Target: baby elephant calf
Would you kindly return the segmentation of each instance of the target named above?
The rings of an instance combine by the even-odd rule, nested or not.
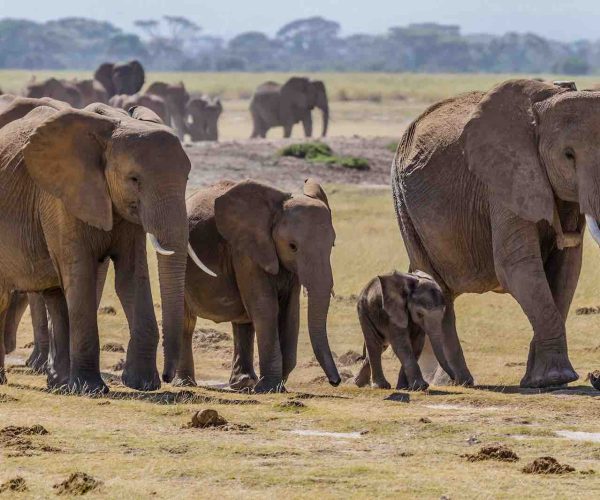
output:
[[[382,369],[381,356],[384,350],[390,345],[402,364],[396,389],[423,390],[428,388],[417,362],[423,348],[426,333],[429,337],[435,356],[444,370],[452,377],[452,373],[444,356],[442,323],[445,311],[445,300],[441,289],[432,277],[422,272],[409,273],[394,273],[375,277],[360,293],[357,306],[359,318],[363,333],[366,356],[360,371],[354,381],[360,387],[367,385],[372,380],[373,387],[389,389],[390,385],[386,379]]]

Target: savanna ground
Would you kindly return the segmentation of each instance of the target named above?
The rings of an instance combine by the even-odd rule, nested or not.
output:
[[[582,378],[569,389],[544,393],[517,390],[524,369],[532,331],[521,310],[509,296],[492,294],[463,296],[457,302],[457,323],[466,358],[479,388],[437,387],[426,393],[402,393],[398,401],[385,400],[394,391],[359,389],[348,383],[334,389],[324,382],[311,350],[306,329],[306,303],[303,297],[298,366],[287,383],[289,394],[257,396],[216,391],[228,378],[231,354],[230,327],[199,320],[195,354],[197,378],[203,387],[186,391],[166,385],[156,393],[139,393],[120,386],[116,366],[124,353],[102,352],[101,365],[111,386],[111,394],[98,398],[50,394],[44,391],[44,379],[19,366],[31,351],[23,347],[33,338],[28,313],[23,320],[18,341],[19,349],[9,357],[9,384],[0,388],[0,426],[42,424],[50,434],[27,437],[20,447],[0,438],[0,483],[18,476],[24,477],[32,497],[54,496],[53,486],[75,471],[84,471],[103,483],[87,496],[145,498],[149,496],[186,498],[207,497],[345,497],[495,498],[516,497],[591,498],[600,496],[600,394],[584,380],[587,373],[600,367],[600,314],[577,315],[576,308],[600,306],[600,254],[591,239],[586,236],[583,272],[567,324],[571,361]],[[175,81],[183,79],[190,90],[223,94],[225,109],[221,126],[222,144],[187,145],[194,167],[190,180],[190,191],[220,178],[256,177],[287,189],[299,189],[308,174],[325,183],[333,213],[337,237],[333,255],[336,297],[332,302],[329,321],[329,338],[343,374],[357,373],[358,363],[343,362],[347,351],[362,351],[361,334],[355,311],[355,295],[376,274],[407,267],[407,259],[396,224],[387,178],[392,155],[389,144],[397,140],[408,122],[431,102],[468,89],[486,89],[505,75],[323,75],[333,102],[330,144],[336,153],[367,157],[372,170],[359,172],[276,157],[276,149],[291,142],[278,139],[281,130],[273,130],[268,139],[249,143],[248,98],[254,85],[269,78],[283,80],[283,75],[171,74],[148,76]],[[116,315],[100,314],[101,343],[127,344],[128,329],[110,277],[101,305],[114,307]],[[219,430],[184,428],[196,411],[212,407],[233,424],[248,424],[249,429]],[[520,472],[525,465],[540,456],[552,456],[577,470],[565,475],[533,475]],[[521,459],[517,462],[488,461],[472,462],[463,457],[495,442],[510,447]],[[0,72],[0,87],[17,91],[30,76],[22,72]],[[384,354],[386,377],[394,385],[399,364],[389,353]],[[155,258],[151,254],[155,303],[159,301]],[[594,78],[577,79],[580,88],[596,83]],[[564,437],[563,431],[576,431],[580,440]]]

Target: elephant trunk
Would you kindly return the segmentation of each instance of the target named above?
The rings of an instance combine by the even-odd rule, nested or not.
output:
[[[163,380],[168,383],[174,378],[181,347],[181,341],[183,333],[184,301],[184,289],[187,258],[188,234],[188,223],[185,202],[183,198],[172,198],[168,201],[162,201],[153,213],[150,221],[144,220],[144,228],[149,233],[149,238],[157,253],[160,290],[161,297],[164,358]]]
[[[429,338],[435,356],[439,364],[442,368],[453,380],[454,374],[448,363],[447,358],[445,354],[443,340],[444,336],[441,324],[430,327],[426,327],[427,334]]]

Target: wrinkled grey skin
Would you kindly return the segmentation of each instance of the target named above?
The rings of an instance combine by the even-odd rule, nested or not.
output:
[[[202,272],[189,261],[186,276],[184,342],[176,377],[180,384],[195,385],[192,337],[197,317],[233,324],[234,355],[230,386],[235,389],[254,388],[255,392],[283,391],[285,382],[296,364],[299,323],[300,287],[304,286],[308,293],[308,330],[315,355],[332,385],[339,385],[340,377],[332,357],[327,336],[327,316],[333,284],[330,256],[335,236],[326,195],[315,181],[308,179],[301,194],[293,195],[254,181],[234,183],[226,181],[198,191],[187,202],[190,225],[190,242],[201,260],[218,275],[216,279]],[[259,351],[260,379],[255,374],[253,365],[255,332]]]
[[[80,91],[74,83],[64,80],[59,80],[52,77],[40,82],[32,81],[27,85],[23,91],[23,96],[31,98],[41,98],[46,97],[65,102],[73,107],[78,108],[83,107],[83,98]]]
[[[55,101],[18,98],[0,114],[0,228],[4,241],[0,248],[0,366],[0,382],[4,382],[4,325],[11,290],[42,291],[54,327],[49,358],[49,386],[68,385],[70,389],[85,392],[107,391],[99,372],[99,345],[97,319],[97,275],[100,264],[110,257],[115,264],[116,288],[130,326],[131,334],[123,380],[126,385],[139,389],[154,389],[160,386],[156,363],[158,331],[149,284],[146,254],[146,232],[154,234],[160,245],[173,251],[173,255],[159,255],[158,263],[163,315],[165,357],[178,357],[181,338],[187,239],[187,218],[185,210],[185,190],[190,163],[179,141],[167,127],[142,118],[141,107],[130,116],[100,103],[79,111]],[[176,367],[166,365],[163,377],[170,382]]]
[[[153,95],[161,97],[164,101],[168,111],[169,119],[165,123],[173,128],[180,140],[183,140],[187,131],[186,120],[186,106],[189,100],[189,95],[182,82],[175,84],[169,84],[162,82],[154,82],[146,89],[145,94]]]
[[[425,341],[425,334],[429,337],[441,366],[451,373],[443,351],[443,331],[442,324],[445,311],[445,300],[442,290],[429,275],[418,271],[410,274],[396,272],[376,277],[365,287],[358,298],[357,309],[364,338],[364,350],[366,355],[360,370],[355,379],[355,383],[360,387],[367,385],[371,380],[374,387],[387,389],[391,387],[382,370],[381,355],[390,344],[402,365],[398,378],[396,389],[425,390],[430,386],[424,379],[417,363]]]
[[[270,128],[280,126],[284,127],[284,137],[290,138],[294,124],[302,122],[306,138],[312,136],[312,110],[316,107],[322,111],[323,121],[322,137],[326,137],[329,119],[329,108],[327,95],[324,83],[320,81],[312,81],[306,78],[298,77],[292,77],[283,86],[273,82],[266,82],[257,88],[251,100],[250,107],[253,123],[253,129],[251,138],[264,137]]]
[[[223,109],[220,99],[216,98],[212,99],[206,95],[201,97],[192,99],[187,103],[186,110],[186,127],[192,141],[218,141],[218,121]]]
[[[99,66],[94,75],[94,79],[101,83],[106,91],[108,100],[114,95],[121,94],[133,95],[139,92],[143,86],[145,81],[145,72],[143,67],[138,60],[133,60],[126,63],[115,64],[113,63],[104,63]]]
[[[110,105],[116,108],[122,109],[129,112],[129,110],[137,106],[142,106],[153,111],[160,119],[162,123],[166,124],[170,123],[170,117],[167,105],[162,97],[150,94],[138,94],[133,95],[121,94],[112,96],[109,101]]]
[[[526,372],[521,382],[522,387],[547,387],[565,384],[578,378],[568,358],[565,322],[580,273],[582,253],[581,239],[585,224],[584,213],[594,220],[600,219],[600,93],[582,92],[531,80],[513,80],[499,85],[488,92],[471,92],[434,105],[409,126],[400,143],[392,170],[394,201],[403,238],[409,254],[411,269],[422,269],[431,274],[443,289],[448,304],[444,323],[445,339],[457,339],[453,302],[461,293],[508,292],[518,301],[534,330]],[[473,380],[464,362],[452,362],[462,356],[455,340],[444,349],[457,382],[468,384]]]

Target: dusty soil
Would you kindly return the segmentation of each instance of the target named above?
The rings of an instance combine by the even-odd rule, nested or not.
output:
[[[502,445],[492,445],[481,448],[477,454],[469,454],[463,455],[468,461],[472,462],[488,460],[495,460],[507,462],[514,462],[520,460],[517,454],[507,447]]]
[[[81,472],[75,472],[69,476],[69,478],[62,482],[57,484],[53,487],[58,495],[81,496],[97,488],[101,483],[88,474]]]
[[[27,491],[27,486],[25,480],[21,477],[18,477],[8,480],[0,485],[0,493],[7,492],[23,492]]]
[[[538,474],[562,474],[576,471],[572,466],[565,464],[560,464],[554,457],[549,456],[545,457],[541,457],[536,459],[521,470],[525,473]]]
[[[388,147],[398,138],[383,137],[371,138],[354,136],[328,138],[323,141],[331,147],[336,155],[362,157],[369,161],[370,170],[362,171],[336,166],[317,164],[301,159],[290,157],[281,157],[277,155],[278,150],[287,145],[304,141],[300,139],[269,139],[225,141],[217,143],[186,143],[186,151],[192,163],[192,168],[188,185],[192,189],[212,184],[222,179],[237,180],[251,178],[266,182],[284,189],[297,190],[306,177],[314,177],[323,183],[388,185],[390,169],[394,154]]]

